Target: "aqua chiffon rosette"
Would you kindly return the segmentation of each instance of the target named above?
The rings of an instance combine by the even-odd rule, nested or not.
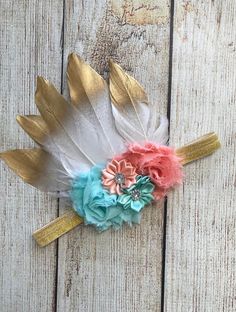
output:
[[[115,194],[111,194],[108,190],[103,187],[102,182],[102,170],[105,166],[93,166],[90,171],[81,174],[73,180],[70,195],[75,210],[84,220],[85,224],[95,225],[98,230],[102,231],[106,230],[112,226],[116,229],[120,228],[124,221],[129,224],[135,223],[139,223],[141,217],[139,211],[135,211],[130,207],[124,207],[119,201],[119,195]]]
[[[105,165],[98,165],[94,166],[88,171],[82,172],[73,179],[71,189],[70,195],[75,211],[84,219],[84,223],[94,225],[98,230],[103,231],[111,227],[118,229],[125,222],[131,225],[140,222],[142,209],[158,198],[163,195],[166,191],[165,187],[170,179],[166,174],[163,163],[169,164],[168,157],[168,150],[161,150],[159,156],[156,151],[153,146],[149,147],[144,160],[143,157],[143,152],[141,148],[133,147],[130,152],[113,159]],[[156,165],[155,170],[151,167],[147,170],[154,174],[145,175],[139,173],[145,171],[147,167],[147,153],[149,161],[160,164],[158,170]],[[137,163],[141,163],[145,166],[142,167]],[[157,173],[159,177],[157,182]]]

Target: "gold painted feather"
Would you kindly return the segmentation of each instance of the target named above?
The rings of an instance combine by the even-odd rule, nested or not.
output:
[[[55,159],[48,153],[42,149],[38,148],[39,149],[19,149],[7,151],[0,154],[0,158],[20,177],[27,183],[40,189],[40,190],[53,192],[60,191],[68,191],[70,183],[70,178],[64,169],[59,162]]]
[[[23,129],[36,143],[40,145],[44,145],[46,140],[50,137],[50,132],[45,122],[41,116],[35,115],[22,116],[18,115],[16,119],[19,124]]]
[[[161,144],[166,144],[168,139],[168,120],[164,117],[159,120],[159,116],[148,103],[147,96],[142,86],[132,77],[126,73],[124,71],[120,66],[111,61],[110,62],[110,73],[109,86],[114,117],[116,126],[120,134],[126,141],[131,143],[136,142],[144,142],[150,140],[156,141]]]
[[[138,102],[144,103],[148,106],[148,99],[144,89],[134,78],[129,75],[117,64],[112,61],[109,62],[110,76],[109,83],[111,98],[113,103],[119,108],[125,108],[125,106],[130,105],[134,107],[134,110]]]
[[[85,170],[89,170],[93,165],[106,163],[111,158],[125,150],[126,144],[132,142],[141,143],[148,140],[161,144],[166,144],[168,137],[168,121],[165,116],[160,119],[155,109],[148,104],[147,96],[142,86],[132,77],[125,73],[121,67],[113,62],[110,62],[110,70],[109,87],[106,81],[78,56],[74,53],[69,55],[67,73],[71,102],[67,102],[51,83],[42,77],[38,77],[35,100],[41,116],[32,115],[26,116],[18,116],[17,121],[25,131],[40,147],[32,149],[18,149],[0,153],[0,158],[18,175],[26,182],[44,191],[60,192],[61,196],[69,195],[72,180]],[[84,221],[77,214],[66,214],[35,233],[34,236],[42,247]],[[176,150],[176,154],[181,157],[184,164],[208,155],[221,146],[215,133],[211,133],[186,146]]]
[[[98,103],[97,99],[101,96],[107,97],[107,90],[106,81],[93,69],[87,64],[78,56],[74,52],[68,56],[67,78],[70,94],[71,100],[73,104],[77,107],[81,105],[88,104],[91,100],[96,101],[96,105]]]
[[[76,54],[72,53],[68,59],[67,73],[71,102],[66,101],[63,97],[50,82],[42,77],[38,77],[35,100],[41,116],[32,115],[26,116],[18,116],[17,121],[25,131],[41,148],[25,150],[15,150],[2,153],[1,158],[26,182],[44,190],[65,190],[70,184],[69,180],[82,171],[87,170],[97,163],[104,163],[115,155],[121,153],[125,148],[127,142],[141,142],[148,139],[148,130],[150,123],[150,107],[147,103],[147,97],[145,91],[136,80],[124,72],[120,66],[112,62],[110,64],[110,82],[109,87],[105,80]],[[167,131],[166,127],[161,126],[161,132]]]

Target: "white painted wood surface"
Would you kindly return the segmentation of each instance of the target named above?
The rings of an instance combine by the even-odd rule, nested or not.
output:
[[[144,213],[141,225],[131,228],[125,227],[119,231],[108,231],[99,235],[92,229],[83,227],[77,229],[60,239],[59,246],[58,305],[58,311],[135,311],[160,311],[161,307],[162,242],[162,210],[154,207],[147,209]],[[158,16],[159,10],[156,8],[152,10],[153,5],[145,10],[152,12],[152,16],[144,21],[144,15],[137,11],[133,25],[126,21],[121,6],[132,2],[124,1],[117,6],[116,0],[110,3],[103,0],[86,2],[76,1],[65,6],[65,20],[64,65],[66,65],[66,58],[71,49],[77,52],[91,64],[98,71],[107,77],[108,62],[110,58],[120,63],[130,74],[134,76],[145,86],[151,102],[159,105],[161,113],[166,113],[167,108],[169,46],[169,4],[167,0],[161,2],[167,15],[164,23],[160,25],[163,18]],[[136,1],[135,8],[139,7],[142,2]],[[64,213],[63,206],[59,212]]]
[[[235,141],[236,137],[236,10],[236,1],[196,1],[175,1],[175,9],[174,28],[172,94],[170,131],[171,135],[171,143],[181,145],[185,142],[210,131],[217,131],[222,142],[222,149],[210,157],[192,164],[187,167],[185,171],[186,176],[184,185],[169,196],[168,201],[165,289],[165,311],[172,312],[202,311],[211,312],[231,312],[236,311],[236,187]]]
[[[0,124],[0,145],[1,151],[8,149],[32,147],[33,143],[24,133],[16,123],[15,118],[17,114],[32,114],[36,112],[36,107],[34,103],[35,81],[38,74],[51,78],[60,87],[61,59],[60,39],[62,24],[62,12],[61,1],[48,1],[46,6],[43,1],[8,1],[0,0]],[[32,232],[57,216],[57,201],[25,184],[1,162],[0,167],[0,281],[0,312],[19,312],[54,311],[55,305],[56,250],[55,242],[46,249],[40,249],[32,239]]]
[[[33,231],[54,218],[58,212],[57,201],[24,184],[0,162],[0,219],[0,311],[11,312],[57,311],[62,312],[138,312],[181,311],[232,312],[236,310],[236,283],[235,186],[235,161],[236,115],[235,111],[236,15],[236,4],[230,0],[189,1],[175,0],[174,14],[172,83],[171,88],[171,118],[170,133],[172,145],[179,146],[200,135],[213,130],[219,133],[224,147],[213,156],[190,165],[185,169],[186,180],[183,186],[173,192],[168,199],[164,295],[164,303],[161,302],[162,294],[163,209],[149,208],[145,210],[141,225],[116,232],[109,231],[99,235],[88,227],[80,227],[60,239],[58,245],[54,243],[43,249],[38,248],[30,236]],[[52,1],[0,0],[0,150],[34,145],[16,124],[14,115],[36,113],[34,101],[35,79],[39,73],[54,82],[58,88],[63,84],[63,93],[68,96],[65,75],[67,56],[72,50],[78,52],[97,70],[106,77],[108,73],[107,60],[111,58],[118,62],[144,85],[151,103],[158,105],[161,113],[167,113],[170,33],[169,0],[132,0],[70,1],[56,0]],[[64,212],[66,204],[60,201],[59,214]]]

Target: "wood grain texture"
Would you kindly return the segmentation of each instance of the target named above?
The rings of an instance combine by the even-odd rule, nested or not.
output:
[[[186,1],[175,0],[170,137],[172,144],[178,147],[210,131],[218,132],[222,142],[222,149],[212,156],[185,167],[186,178],[182,187],[170,194],[168,202],[166,248],[164,308],[165,312],[232,312],[236,310],[236,237],[235,233],[236,211],[235,141],[236,137],[235,87],[236,83],[236,3],[230,0]],[[89,227],[81,226],[59,239],[58,251],[54,243],[45,248],[39,248],[31,237],[32,232],[57,217],[57,201],[25,184],[0,163],[0,251],[0,311],[9,312],[55,311],[62,312],[117,312],[161,312],[162,255],[163,233],[163,210],[152,207],[146,209],[140,226],[99,234]],[[160,112],[166,114],[167,108],[170,34],[169,0],[148,1],[134,0],[68,1],[56,0],[52,1],[28,0],[10,1],[0,0],[0,103],[0,151],[13,148],[34,146],[32,142],[15,123],[16,114],[36,114],[34,99],[36,75],[43,75],[59,87],[63,81],[63,93],[68,96],[65,74],[68,53],[76,51],[106,78],[108,74],[108,61],[110,57],[143,84],[153,105],[158,105]],[[60,216],[64,213],[68,204],[60,200]]]
[[[145,210],[141,225],[130,228],[126,227],[119,231],[109,231],[99,234],[89,227],[81,226],[59,240],[58,302],[58,311],[84,311],[88,312],[113,311],[136,311],[160,311],[161,299],[162,243],[163,227],[162,220],[162,209],[153,207]],[[108,72],[108,60],[111,58],[142,83],[146,90],[152,103],[158,105],[161,113],[166,113],[167,107],[168,77],[169,43],[169,1],[163,1],[167,15],[163,24],[160,20],[158,7],[150,8],[152,15],[150,22],[143,21],[144,15],[137,12],[131,23],[120,11],[125,9],[123,5],[135,6],[142,5],[142,1],[120,1],[119,12],[117,12],[117,1],[90,1],[82,2],[77,0],[66,2],[65,13],[65,25],[64,62],[66,66],[67,56],[72,50],[77,52],[85,59],[99,72],[107,78]],[[59,211],[64,214],[63,202]],[[65,83],[64,94],[68,93]]]
[[[16,123],[15,118],[17,114],[31,114],[36,112],[36,107],[34,103],[34,96],[36,75],[40,74],[50,78],[60,87],[61,71],[61,54],[60,39],[62,23],[62,14],[63,10],[62,1],[28,1],[24,0],[16,1],[8,1],[0,0],[1,15],[0,36],[0,126],[0,145],[1,151],[8,149],[33,146],[32,141],[27,137]],[[54,311],[55,301],[56,255],[55,243],[45,249],[39,248],[31,237],[33,231],[56,217],[57,213],[57,201],[25,184],[18,178],[1,162],[0,167],[0,251],[0,310],[6,312]]]
[[[236,219],[235,165],[236,113],[235,108],[236,94],[235,90],[236,76],[236,41],[236,2],[228,0],[224,1],[181,1],[175,0],[175,7],[173,57],[172,97],[171,110],[171,142],[180,146],[186,142],[210,131],[217,131],[222,142],[222,149],[211,156],[188,166],[185,170],[186,177],[184,185],[169,196],[168,203],[165,290],[165,311],[172,312],[204,311],[209,312],[231,312],[236,311],[236,237],[235,233]]]

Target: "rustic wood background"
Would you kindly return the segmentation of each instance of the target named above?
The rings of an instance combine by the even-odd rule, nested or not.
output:
[[[107,61],[111,58],[118,62],[144,85],[151,102],[159,106],[160,112],[170,116],[170,141],[172,145],[179,146],[207,132],[216,131],[222,140],[222,149],[210,157],[185,167],[186,182],[171,194],[166,203],[160,203],[159,208],[146,209],[140,226],[125,228],[117,232],[109,231],[99,235],[88,227],[79,227],[46,248],[40,249],[31,238],[32,232],[64,212],[67,205],[24,184],[4,165],[0,165],[0,312],[42,312],[49,311],[68,312],[144,312],[148,311],[183,312],[236,312],[236,189],[235,162],[236,144],[236,2],[232,0],[184,0],[91,0],[87,1],[81,0],[0,0],[0,150],[33,146],[32,142],[15,123],[15,115],[36,113],[34,98],[36,75],[43,75],[54,83],[66,97],[68,93],[65,77],[68,52],[76,51],[98,71],[106,77],[108,68]]]

